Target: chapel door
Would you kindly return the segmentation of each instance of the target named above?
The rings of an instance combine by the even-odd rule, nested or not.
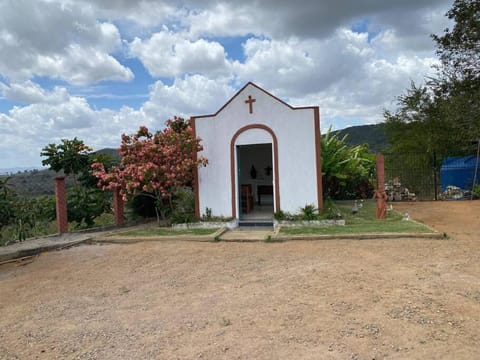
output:
[[[272,221],[274,209],[273,167],[272,144],[270,143],[261,144],[241,145],[237,146],[237,179],[239,199],[238,198],[240,220],[247,220],[251,221],[264,220]]]

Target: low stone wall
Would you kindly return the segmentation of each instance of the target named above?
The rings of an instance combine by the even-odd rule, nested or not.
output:
[[[280,226],[283,227],[315,227],[336,226],[345,226],[345,220],[305,220],[295,221],[283,220],[279,221],[275,220],[274,225],[275,228]]]
[[[235,220],[235,219],[228,222],[200,222],[190,223],[172,224],[172,228],[177,229],[192,229],[213,228],[225,228],[225,227],[230,229],[238,227],[238,220]]]

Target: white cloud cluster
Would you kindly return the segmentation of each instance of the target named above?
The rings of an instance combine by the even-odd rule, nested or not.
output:
[[[166,119],[174,115],[189,116],[216,112],[245,82],[252,81],[294,105],[320,105],[323,130],[331,123],[337,128],[358,122],[371,123],[380,121],[383,107],[392,107],[392,101],[407,88],[412,80],[420,83],[436,61],[430,34],[441,32],[447,25],[444,15],[452,0],[407,0],[400,2],[338,0],[334,2],[308,0],[298,4],[285,0],[248,0],[240,2],[209,0],[184,0],[180,5],[175,0],[41,0],[37,1],[17,0],[0,2],[0,104],[11,103],[12,107],[0,114],[0,133],[5,134],[0,146],[0,167],[8,166],[4,161],[34,165],[38,160],[40,149],[48,143],[76,136],[95,148],[118,145],[121,132],[132,133],[141,125],[159,130]],[[118,109],[95,108],[88,99],[109,97],[98,92],[104,86],[107,91],[118,82],[136,81],[134,71],[128,64],[133,60],[141,63],[151,77],[145,85],[149,90],[148,98],[134,107],[123,106]],[[232,56],[229,45],[242,37],[241,56]],[[53,86],[42,87],[41,77],[49,79]],[[87,96],[93,88],[95,93]]]
[[[199,73],[208,75],[212,77],[224,76],[228,75],[229,66],[224,49],[219,43],[200,39],[193,41],[189,40],[183,33],[176,33],[166,30],[153,34],[148,40],[142,40],[136,37],[130,45],[130,55],[138,57],[153,76],[160,77],[182,76],[182,74]]]
[[[65,88],[57,87],[51,92],[46,91],[36,83],[29,80],[23,83],[15,83],[8,86],[4,84],[0,83],[0,88],[1,92],[5,98],[11,101],[16,102],[30,104],[41,103],[60,104],[68,101],[69,96],[67,93]]]
[[[133,72],[122,65],[110,54],[120,48],[121,38],[119,31],[113,24],[97,20],[93,13],[72,3],[61,3],[53,1],[39,1],[18,0],[0,2],[0,74],[11,81],[28,80],[35,76],[44,76],[64,80],[75,85],[85,85],[104,80],[127,81],[133,79]]]
[[[151,117],[160,116],[161,119],[166,119],[174,114],[187,118],[194,115],[207,114],[218,110],[225,102],[229,97],[233,96],[235,89],[229,85],[226,81],[219,81],[213,80],[201,75],[188,76],[184,79],[178,79],[170,86],[164,84],[158,80],[152,87],[149,100],[143,105],[142,109]]]

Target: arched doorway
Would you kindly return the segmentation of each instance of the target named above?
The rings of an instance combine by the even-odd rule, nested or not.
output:
[[[274,212],[273,181],[273,155],[272,143],[263,143],[260,144],[236,145],[237,170],[238,198],[238,210],[239,220],[248,221],[262,221],[271,220]]]
[[[231,171],[232,193],[232,215],[240,220],[255,221],[272,221],[273,213],[280,208],[280,198],[278,172],[278,146],[277,139],[273,131],[265,125],[259,124],[252,124],[239,129],[231,139]]]

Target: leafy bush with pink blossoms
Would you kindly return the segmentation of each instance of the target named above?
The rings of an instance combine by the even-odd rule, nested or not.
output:
[[[194,170],[200,166],[205,166],[209,163],[206,158],[196,156],[203,148],[200,143],[201,139],[195,137],[190,121],[176,116],[173,120],[167,120],[163,130],[152,133],[145,126],[141,126],[137,132],[131,135],[123,134],[119,153],[121,157],[121,163],[107,171],[102,163],[92,163],[93,175],[99,179],[99,185],[104,189],[114,190],[118,188],[125,201],[136,195],[141,194],[152,197],[155,201],[155,208],[157,219],[164,218],[167,213],[173,210],[173,195],[177,189],[185,186],[192,187],[194,178]]]

